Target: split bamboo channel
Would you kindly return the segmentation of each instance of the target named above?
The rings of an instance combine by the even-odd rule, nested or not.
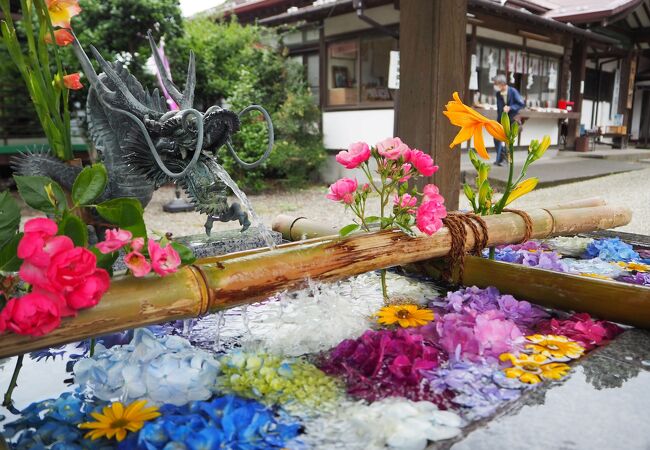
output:
[[[332,236],[281,245],[274,249],[260,249],[203,259],[194,265],[182,268],[175,274],[162,278],[151,276],[140,279],[129,277],[117,277],[112,280],[110,289],[96,307],[82,311],[75,318],[65,319],[61,326],[48,335],[38,338],[9,334],[0,337],[0,358],[81,340],[122,330],[174,320],[189,318],[263,300],[279,292],[304,287],[307,280],[334,281],[371,271],[446,256],[450,250],[451,238],[448,230],[444,227],[432,236],[420,235],[410,237],[400,232],[384,231],[357,234],[344,238]],[[628,208],[604,206],[575,209],[537,209],[527,211],[533,223],[533,239],[561,235],[574,235],[585,232],[614,228],[629,223],[632,213]],[[525,234],[525,223],[521,217],[512,213],[484,217],[489,233],[489,246],[520,242]],[[467,250],[474,246],[474,237],[468,228]]]

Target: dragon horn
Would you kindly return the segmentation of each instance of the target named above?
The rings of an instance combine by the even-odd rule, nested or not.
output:
[[[181,107],[183,109],[193,108],[194,93],[196,82],[196,76],[195,57],[194,52],[190,50],[189,62],[188,66],[187,77],[182,100]]]
[[[166,70],[160,56],[159,50],[154,40],[150,30],[148,32],[148,38],[152,51],[154,60],[163,85],[174,101],[179,105],[183,105],[184,97],[183,95],[169,78]],[[186,107],[182,106],[180,107],[184,108]]]
[[[73,43],[73,50],[78,60],[85,75],[88,79],[92,87],[103,97],[109,100],[113,100],[117,94],[112,91],[100,80],[93,67],[92,64],[84,50],[73,31],[69,30],[73,35],[74,38]]]
[[[137,100],[130,91],[124,82],[113,68],[101,55],[94,46],[90,45],[90,49],[106,76],[114,83],[116,87],[127,102],[129,111],[137,114],[141,117],[149,116],[150,117],[160,117],[161,113],[147,107]]]

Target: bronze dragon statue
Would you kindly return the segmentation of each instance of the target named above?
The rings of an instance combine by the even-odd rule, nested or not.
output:
[[[246,169],[256,168],[270,156],[274,141],[273,126],[269,115],[261,106],[251,105],[238,114],[215,105],[202,113],[193,108],[196,80],[194,55],[191,51],[184,92],[180,90],[167,76],[156,44],[149,32],[149,39],[155,62],[166,90],[180,107],[179,111],[169,111],[165,100],[156,88],[150,94],[121,62],[108,63],[93,46],[89,46],[102,71],[98,76],[76,36],[73,49],[90,84],[86,108],[89,134],[109,175],[109,182],[101,200],[119,197],[133,197],[139,199],[144,207],[148,204],[155,189],[170,182],[178,183],[186,191],[196,210],[208,216],[205,226],[208,235],[215,220],[225,222],[238,220],[244,232],[251,224],[248,216],[239,203],[227,204],[227,197],[233,182],[217,160],[217,151],[225,145],[239,164]],[[242,161],[233,148],[230,139],[239,130],[241,115],[256,110],[263,114],[268,126],[268,146],[264,154],[252,164]],[[20,174],[49,176],[69,190],[80,169],[66,164],[47,153],[30,152],[14,160],[14,168]]]

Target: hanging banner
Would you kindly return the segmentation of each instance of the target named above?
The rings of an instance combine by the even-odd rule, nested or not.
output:
[[[400,51],[391,51],[390,54],[389,68],[388,85],[388,89],[400,89]]]
[[[619,111],[619,105],[620,87],[621,79],[620,69],[616,69],[615,73],[614,84],[611,106],[610,111],[610,120],[615,121],[617,120]]]
[[[470,72],[469,89],[472,90],[479,90],[478,81],[477,63],[478,59],[476,54],[471,54]]]

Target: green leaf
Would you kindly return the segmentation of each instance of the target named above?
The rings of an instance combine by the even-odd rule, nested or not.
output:
[[[14,236],[18,230],[20,222],[20,207],[8,190],[4,192],[0,193],[0,242],[4,242]]]
[[[86,224],[77,216],[73,214],[65,213],[63,218],[59,224],[59,234],[70,237],[76,246],[85,247],[88,245],[88,232]]]
[[[102,268],[108,271],[112,277],[113,271],[113,265],[119,256],[119,252],[114,252],[106,254],[101,253],[96,247],[89,248],[95,255],[97,259],[97,267]]]
[[[381,221],[381,217],[377,216],[369,216],[365,218],[365,222],[366,224],[370,224],[377,223]]]
[[[170,245],[178,252],[181,259],[181,264],[186,265],[191,264],[196,261],[196,257],[190,248],[182,244],[175,242],[171,242]]]
[[[414,232],[409,228],[398,222],[395,222],[396,227],[406,234],[412,237],[414,237],[416,236]]]
[[[473,191],[469,185],[464,183],[463,188],[465,195],[470,202],[473,202],[475,198],[475,195]]]
[[[56,214],[65,210],[67,206],[67,201],[63,190],[60,185],[50,178],[41,176],[24,176],[14,175],[14,177],[19,193],[24,201],[31,207],[40,211],[51,214]]]
[[[134,237],[146,237],[146,227],[143,218],[143,207],[137,199],[129,198],[117,198],[99,204],[96,208],[98,213],[105,219],[122,229],[130,231]]]
[[[361,227],[357,224],[350,224],[346,226],[345,226],[339,230],[339,232],[340,236],[344,237],[354,232],[359,230]]]
[[[22,262],[17,256],[17,248],[21,238],[24,234],[20,233],[4,243],[0,249],[0,272],[13,272],[18,271]]]
[[[103,164],[95,164],[84,168],[79,174],[75,180],[72,190],[72,198],[75,205],[86,205],[90,204],[102,194],[108,181],[107,171]]]

